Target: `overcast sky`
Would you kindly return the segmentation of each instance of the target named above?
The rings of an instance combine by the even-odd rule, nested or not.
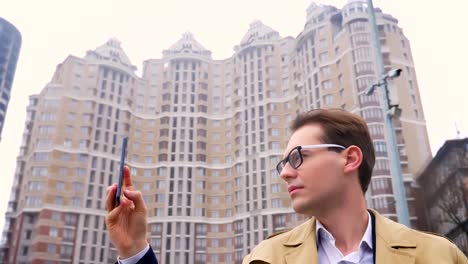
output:
[[[233,47],[239,43],[253,20],[258,19],[279,32],[281,36],[296,36],[302,31],[306,16],[306,8],[313,2],[308,0],[159,0],[145,1],[101,0],[97,1],[85,0],[76,1],[52,0],[31,1],[17,0],[1,0],[0,5],[0,16],[15,25],[22,34],[23,41],[0,145],[0,152],[2,172],[0,190],[0,228],[3,229],[4,217],[20,146],[29,95],[39,93],[51,78],[57,65],[70,54],[81,57],[89,50],[103,44],[111,37],[118,38],[131,61],[141,72],[143,60],[154,58],[160,58],[163,50],[168,48],[181,37],[182,32],[190,31],[199,42],[211,51],[214,59],[224,59],[233,55]],[[374,0],[374,6],[397,18],[411,45],[432,151],[434,155],[444,140],[456,138],[456,122],[463,138],[468,136],[468,86],[465,78],[468,74],[468,49],[467,24],[465,20],[468,1],[464,0],[427,1],[387,0]],[[341,9],[348,0],[323,0],[317,3],[333,5]]]

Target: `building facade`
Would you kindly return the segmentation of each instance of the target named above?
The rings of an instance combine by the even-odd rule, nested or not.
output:
[[[244,255],[269,234],[295,226],[307,217],[293,213],[286,187],[274,169],[281,157],[289,136],[289,122],[300,112],[316,108],[342,108],[361,115],[368,122],[377,152],[376,168],[367,196],[370,207],[393,219],[397,219],[384,137],[383,115],[377,95],[367,97],[364,93],[366,86],[377,81],[365,3],[351,1],[340,10],[334,7],[312,4],[307,10],[307,21],[303,31],[296,37],[281,37],[278,32],[258,21],[254,21],[230,58],[217,61],[189,32],[163,53],[162,58],[145,60],[141,78],[115,38],[80,58],[71,55],[59,65],[51,81],[40,94],[31,96],[22,144],[3,235],[8,243],[8,263],[99,263],[115,261],[116,254],[106,234],[104,222],[105,211],[104,199],[106,187],[116,181],[121,138],[129,136],[127,163],[130,167],[136,188],[142,190],[149,214],[149,240],[161,263],[240,263]],[[376,9],[386,68],[401,68],[405,71],[395,84],[403,111],[401,118],[395,121],[403,172],[408,183],[412,182],[413,175],[430,155],[428,140],[409,43],[393,17]]]
[[[423,229],[443,235],[447,237],[451,240],[468,256],[468,138],[446,141],[433,159],[416,179],[420,187],[421,199],[417,200],[421,204],[420,218],[426,220]]]
[[[13,82],[21,45],[22,39],[21,35],[17,28],[7,21],[0,17],[0,142],[8,105],[11,95],[11,90]]]

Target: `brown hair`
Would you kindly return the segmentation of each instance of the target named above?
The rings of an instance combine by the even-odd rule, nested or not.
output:
[[[368,127],[365,121],[359,116],[340,109],[316,109],[298,115],[294,121],[292,122],[290,127],[293,132],[302,127],[309,124],[319,124],[322,128],[324,133],[320,139],[323,143],[338,144],[347,147],[354,145],[360,148],[363,154],[363,160],[358,171],[361,188],[363,193],[367,192],[375,162],[375,152],[373,143],[369,133]]]

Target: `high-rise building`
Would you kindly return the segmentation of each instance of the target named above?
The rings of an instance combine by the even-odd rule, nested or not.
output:
[[[15,73],[17,63],[22,40],[21,35],[17,28],[7,21],[0,17],[0,142],[1,140],[1,136],[5,120],[7,109],[11,94],[11,90]]]
[[[383,125],[383,115],[377,95],[365,96],[366,87],[377,80],[365,2],[351,1],[340,10],[334,7],[312,4],[307,10],[307,22],[297,38],[285,37],[259,21],[254,21],[231,57],[216,61],[206,49],[188,33],[163,53],[163,58],[145,60],[141,78],[135,74],[135,69],[117,41],[113,39],[82,57],[70,56],[59,65],[51,81],[40,94],[31,96],[21,149],[3,235],[8,243],[8,261],[12,263],[44,263],[49,260],[64,263],[101,263],[115,260],[116,254],[106,234],[104,220],[104,200],[106,187],[116,181],[121,138],[129,136],[127,163],[131,168],[135,186],[143,192],[149,215],[149,240],[161,263],[240,263],[244,255],[269,234],[294,226],[307,218],[293,212],[285,185],[274,169],[281,157],[289,136],[289,123],[297,113],[311,109],[339,107],[361,115],[368,122],[375,145],[377,160],[373,178],[367,195],[369,206],[389,217],[397,220]],[[395,123],[404,175],[408,183],[430,154],[425,123],[409,44],[395,18],[376,10],[385,65],[386,69],[399,68],[405,70],[392,89],[397,89],[403,114]]]

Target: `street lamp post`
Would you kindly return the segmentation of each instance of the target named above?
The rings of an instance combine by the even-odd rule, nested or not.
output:
[[[371,95],[376,88],[381,88],[381,104],[383,109],[384,115],[387,144],[387,150],[389,155],[392,180],[392,185],[395,197],[397,214],[399,222],[409,227],[410,225],[408,206],[406,198],[406,193],[401,170],[399,152],[392,120],[393,116],[399,116],[401,110],[398,106],[398,104],[392,104],[389,98],[388,80],[398,77],[401,73],[401,69],[392,70],[384,75],[384,66],[382,61],[382,57],[379,34],[378,34],[376,22],[372,0],[367,0],[369,16],[369,20],[373,39],[372,43],[374,48],[377,67],[377,75],[380,79],[377,83],[372,85],[367,89],[366,94]]]

